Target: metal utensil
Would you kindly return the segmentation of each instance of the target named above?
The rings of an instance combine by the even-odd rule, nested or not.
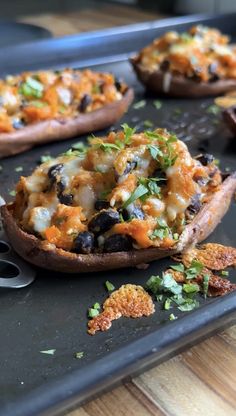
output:
[[[36,273],[32,267],[30,266],[15,253],[12,248],[3,229],[1,219],[0,221],[0,288],[14,288],[12,289],[22,288],[30,284],[34,281]],[[2,198],[0,201],[0,205],[2,205]]]

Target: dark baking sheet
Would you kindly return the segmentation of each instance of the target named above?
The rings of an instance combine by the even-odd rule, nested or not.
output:
[[[162,260],[151,264],[147,270],[128,269],[83,275],[66,275],[39,270],[37,279],[32,286],[18,291],[0,290],[0,297],[0,363],[0,416],[29,416],[45,414],[50,415],[82,401],[129,375],[133,375],[163,360],[221,328],[234,322],[236,318],[236,294],[231,294],[219,299],[202,300],[199,309],[187,314],[171,309],[180,318],[170,323],[168,312],[164,311],[157,305],[157,312],[149,318],[133,319],[121,319],[113,323],[109,332],[99,333],[93,337],[86,334],[87,310],[96,300],[101,303],[108,296],[103,283],[108,279],[117,287],[124,283],[144,284],[150,275],[159,273],[169,264],[170,260]],[[135,88],[136,100],[146,99],[146,106],[138,110],[131,108],[122,121],[142,129],[142,120],[150,120],[157,126],[167,127],[186,141],[193,155],[203,151],[212,152],[220,160],[222,168],[235,169],[236,142],[221,122],[220,115],[209,114],[209,106],[213,103],[213,99],[197,100],[178,100],[161,98],[162,108],[158,111],[153,104],[153,97],[145,96],[143,88],[138,84],[127,60],[127,55],[144,45],[165,30],[176,27],[181,29],[191,25],[196,21],[216,26],[236,39],[235,14],[230,16],[181,18],[132,26],[90,34],[40,42],[6,50],[0,52],[2,73],[46,67],[81,66],[89,65],[96,69],[114,72]],[[19,176],[15,168],[22,165],[24,176],[32,171],[43,154],[57,155],[70,147],[78,138],[57,144],[41,146],[21,155],[0,161],[2,168],[0,175],[0,192],[7,200]],[[230,210],[209,240],[235,246],[236,240],[234,227],[236,211],[236,206],[234,202]],[[43,355],[40,350],[56,349],[55,355]],[[75,359],[74,353],[84,351],[83,359]]]
[[[24,43],[32,42],[33,41],[52,37],[52,33],[48,30],[42,27],[35,25],[30,24],[11,21],[7,22],[3,21],[0,21],[0,48],[8,46],[17,45]]]

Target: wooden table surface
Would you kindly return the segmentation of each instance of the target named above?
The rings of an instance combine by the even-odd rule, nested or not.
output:
[[[80,408],[68,413],[67,416],[160,416],[236,416],[236,325],[205,341],[134,379],[129,383],[114,389]],[[61,36],[83,31],[87,31],[161,18],[160,14],[146,12],[124,6],[112,5],[101,5],[94,9],[84,9],[80,11],[63,14],[47,14],[35,16],[20,17],[19,21],[37,24],[49,29],[53,32],[54,36]]]

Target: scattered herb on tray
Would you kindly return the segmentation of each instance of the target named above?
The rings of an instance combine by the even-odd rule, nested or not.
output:
[[[48,355],[54,355],[54,354],[56,351],[56,349],[50,349],[48,350],[44,350],[40,351],[40,353]]]
[[[135,110],[143,108],[146,106],[146,102],[145,100],[141,100],[137,102],[133,105],[133,109],[137,109]]]

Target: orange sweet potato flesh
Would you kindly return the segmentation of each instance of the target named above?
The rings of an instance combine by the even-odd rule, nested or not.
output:
[[[60,272],[73,273],[91,272],[115,269],[133,266],[166,257],[183,251],[188,247],[192,246],[208,237],[219,223],[230,206],[231,199],[236,189],[236,172],[225,179],[218,191],[213,194],[211,199],[203,207],[190,224],[187,225],[180,238],[174,247],[170,249],[156,248],[151,248],[111,253],[93,254],[77,254],[60,249],[49,243],[23,231],[18,225],[12,214],[12,205],[5,205],[1,207],[1,213],[5,230],[12,245],[16,252],[26,260],[35,265]]]
[[[119,120],[126,111],[133,100],[134,94],[132,89],[128,89],[125,93],[122,99],[106,105],[100,109],[80,115],[74,118],[46,120],[29,125],[19,130],[7,133],[0,133],[0,158],[17,154],[28,150],[37,145],[48,142],[65,140],[69,138],[105,128],[113,124]]]
[[[216,96],[227,92],[232,90],[236,88],[236,79],[222,79],[217,81],[211,82],[197,82],[186,78],[180,75],[172,75],[168,91],[164,91],[163,87],[164,77],[166,73],[160,70],[150,71],[142,66],[138,61],[136,56],[135,58],[131,58],[131,63],[136,74],[141,83],[145,86],[148,91],[155,94],[164,94],[169,96],[184,97],[191,97],[195,98],[209,96]]]

